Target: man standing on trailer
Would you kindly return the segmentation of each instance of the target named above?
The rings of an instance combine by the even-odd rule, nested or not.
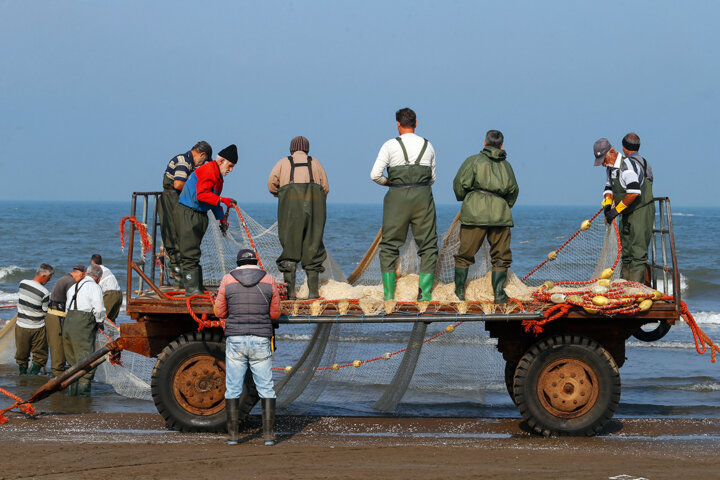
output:
[[[399,136],[384,143],[381,148],[370,175],[371,179],[380,185],[390,187],[384,198],[382,232],[379,256],[382,274],[385,300],[394,300],[396,273],[396,265],[400,249],[406,241],[408,229],[412,228],[413,236],[418,247],[418,253],[421,258],[418,301],[430,301],[438,253],[438,238],[436,228],[436,211],[431,186],[435,180],[435,152],[430,142],[414,133],[417,126],[416,113],[409,108],[402,108],[396,112],[396,120]],[[387,167],[387,178],[383,173]]]
[[[177,243],[183,280],[187,296],[202,294],[204,290],[202,279],[202,270],[200,264],[201,251],[200,246],[208,224],[208,210],[212,210],[216,218],[220,223],[220,228],[223,233],[227,232],[228,226],[221,204],[229,207],[237,202],[233,199],[221,196],[224,182],[223,177],[231,172],[238,160],[237,146],[232,144],[219,152],[215,160],[199,167],[191,174],[183,189],[179,199],[179,204],[175,211],[175,219],[177,231]]]
[[[174,212],[177,206],[180,194],[188,178],[195,168],[212,159],[212,147],[205,141],[199,141],[187,152],[173,157],[168,164],[163,176],[163,192],[160,197],[160,225],[162,241],[168,258],[168,265],[169,275],[173,278],[176,287],[181,287],[181,278],[179,264],[179,256],[177,244],[177,231],[174,218]]]
[[[323,237],[326,218],[326,198],[329,191],[329,185],[325,170],[317,159],[309,156],[309,140],[301,135],[292,139],[290,143],[290,156],[281,159],[272,170],[268,182],[269,192],[278,198],[278,234],[283,250],[276,262],[288,286],[288,299],[295,299],[296,264],[300,261],[306,273],[310,299],[319,298],[319,274],[324,271],[323,263],[327,256],[323,241]]]
[[[102,290],[98,283],[102,276],[102,270],[99,265],[91,265],[86,269],[81,264],[74,268],[87,274],[74,285],[70,287],[66,293],[67,303],[67,310],[63,328],[63,345],[66,358],[71,367],[95,351],[95,338],[97,330],[103,326],[106,312],[104,307]],[[74,396],[89,397],[91,393],[91,383],[96,370],[92,370],[67,389],[67,395]]]
[[[625,157],[615,150],[607,138],[601,138],[595,142],[593,150],[595,159],[594,166],[606,166],[606,181],[602,205],[606,220],[610,224],[619,214],[622,257],[621,278],[644,284],[648,258],[648,246],[651,238],[655,215],[655,208],[653,200],[652,183],[649,179],[643,164],[636,156]]]
[[[19,285],[18,294],[17,317],[15,328],[16,353],[15,358],[20,374],[38,375],[41,369],[47,363],[48,355],[48,348],[45,325],[45,318],[49,303],[50,293],[45,287],[52,277],[54,270],[49,264],[41,264],[32,280],[22,280]],[[32,354],[31,366],[28,372],[28,363]]]
[[[638,153],[640,146],[640,137],[635,133],[627,133],[622,141],[624,155],[629,158],[631,157],[639,162],[645,172],[645,177],[646,181],[653,182],[654,180],[654,176],[650,165],[647,160]]]
[[[91,264],[100,266],[102,270],[102,276],[99,284],[103,292],[103,299],[107,318],[114,322],[119,314],[122,303],[122,292],[116,278],[110,269],[103,265],[101,254],[94,254],[91,258]]]
[[[266,446],[275,445],[274,431],[276,396],[273,386],[272,371],[272,339],[274,335],[274,322],[280,317],[281,307],[278,286],[272,276],[260,268],[255,253],[249,249],[241,249],[237,255],[237,268],[223,276],[214,305],[217,316],[225,321],[226,351],[226,389],[225,393],[228,436],[228,444],[238,444],[239,420],[239,404],[246,372],[250,368],[262,405],[262,418],[263,438]]]
[[[460,215],[460,246],[455,258],[455,294],[461,300],[465,300],[465,287],[470,265],[475,263],[474,259],[486,236],[489,242],[492,267],[492,284],[495,304],[505,304],[508,299],[504,287],[512,260],[510,245],[513,222],[511,210],[519,194],[519,189],[512,167],[506,159],[506,152],[502,148],[504,141],[504,135],[499,130],[489,130],[486,135],[484,149],[478,154],[467,158],[458,171],[453,183],[453,187],[457,200],[463,202]]]
[[[50,355],[52,374],[54,378],[64,372],[65,368],[65,355],[63,346],[62,321],[66,316],[66,295],[69,288],[82,279],[85,275],[85,267],[81,266],[83,270],[79,270],[77,266],[69,273],[59,278],[55,284],[50,295],[50,301],[48,311],[45,319],[47,339]]]

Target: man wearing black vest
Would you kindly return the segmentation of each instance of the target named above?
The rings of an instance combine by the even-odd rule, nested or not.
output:
[[[268,180],[268,191],[278,198],[278,234],[283,250],[276,262],[288,287],[288,299],[295,299],[295,284],[296,266],[299,261],[306,273],[310,299],[319,298],[319,274],[324,271],[323,263],[327,256],[323,241],[323,237],[326,218],[326,198],[329,191],[328,179],[324,168],[316,158],[309,156],[309,142],[307,138],[299,136],[292,139],[290,146],[291,155],[280,160],[273,169]]]
[[[244,379],[249,366],[262,404],[263,438],[266,446],[275,445],[274,429],[276,396],[273,388],[272,371],[272,338],[274,334],[274,322],[279,318],[281,311],[279,289],[273,277],[260,268],[254,250],[242,249],[237,254],[237,268],[224,276],[221,282],[214,305],[217,316],[225,321],[226,351],[226,389],[225,393],[228,436],[228,444],[234,445],[238,443],[239,423],[239,406]]]

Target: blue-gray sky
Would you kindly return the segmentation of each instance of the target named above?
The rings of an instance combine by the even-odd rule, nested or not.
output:
[[[231,143],[237,143],[241,162],[226,180],[225,193],[243,202],[273,201],[266,189],[267,174],[296,134],[311,140],[311,153],[323,162],[331,183],[330,202],[381,202],[385,190],[369,181],[369,172],[382,142],[397,135],[393,112],[408,105],[418,113],[419,133],[432,141],[437,152],[438,178],[434,190],[437,203],[454,203],[451,182],[462,160],[481,149],[485,131],[494,127],[505,132],[505,147],[521,187],[518,204],[599,204],[604,176],[601,168],[592,168],[592,143],[603,135],[619,146],[623,134],[635,130],[642,139],[641,151],[654,166],[656,195],[669,195],[677,205],[717,205],[720,65],[718,58],[720,4],[711,1],[551,2],[525,1],[308,1],[304,2],[166,1],[0,1],[0,145],[1,178],[0,199],[57,200],[127,200],[131,191],[160,190],[162,173],[171,156],[186,151],[196,140],[207,139],[216,151]]]

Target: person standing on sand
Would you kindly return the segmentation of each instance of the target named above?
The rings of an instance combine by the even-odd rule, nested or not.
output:
[[[212,147],[205,141],[198,141],[189,152],[173,157],[168,164],[163,175],[163,192],[160,197],[159,207],[161,236],[164,248],[168,258],[168,270],[176,288],[182,288],[179,261],[179,254],[177,244],[177,230],[174,218],[174,212],[178,204],[179,196],[188,178],[195,168],[212,159]]]
[[[37,375],[47,362],[48,358],[48,348],[45,325],[45,316],[49,306],[50,292],[44,287],[50,280],[54,272],[53,267],[48,264],[41,264],[32,280],[22,280],[19,285],[17,308],[17,321],[15,327],[16,353],[15,359],[18,366],[20,375]],[[28,372],[28,362],[32,353],[32,362]]]
[[[85,276],[66,291],[67,305],[66,316],[63,327],[63,346],[67,361],[72,366],[94,352],[96,332],[104,323],[106,313],[103,301],[102,289],[98,284],[102,275],[102,270],[99,265],[90,265],[87,269]],[[77,382],[68,387],[67,394],[73,396],[89,397],[91,393],[91,382],[94,376],[95,369],[86,374]],[[85,271],[85,266],[77,265],[74,270]]]
[[[216,315],[225,321],[226,351],[226,389],[225,393],[228,436],[228,444],[238,444],[239,422],[239,403],[246,371],[250,368],[262,405],[263,438],[266,446],[275,445],[274,429],[276,396],[273,388],[272,371],[272,350],[274,331],[274,323],[282,313],[278,286],[272,276],[260,268],[255,253],[249,249],[241,249],[237,255],[237,268],[224,276],[221,282],[214,305]]]
[[[622,257],[621,278],[644,284],[648,258],[648,248],[652,233],[655,216],[655,206],[653,200],[652,181],[649,181],[642,163],[634,156],[625,157],[614,149],[607,138],[601,138],[595,142],[593,149],[595,158],[594,166],[606,166],[606,180],[602,205],[607,223],[611,223],[620,214],[620,230]]]
[[[202,294],[204,290],[202,278],[202,270],[200,264],[202,240],[208,226],[208,210],[212,210],[216,219],[220,221],[220,228],[223,234],[227,233],[228,225],[221,203],[229,207],[237,202],[233,199],[219,196],[222,192],[224,182],[223,177],[229,174],[233,169],[238,160],[238,154],[236,145],[232,144],[219,152],[215,160],[199,167],[191,174],[181,193],[178,206],[175,210],[175,222],[177,234],[177,244],[183,281],[187,296]]]
[[[324,271],[323,263],[327,256],[323,241],[323,237],[326,219],[326,198],[329,191],[329,186],[326,172],[318,160],[308,155],[309,151],[309,140],[299,135],[290,141],[290,156],[281,159],[272,170],[268,182],[268,191],[279,199],[278,206],[278,234],[283,250],[276,262],[288,286],[288,299],[295,299],[296,266],[299,261],[306,272],[309,291],[308,299],[319,298],[319,274]]]
[[[66,295],[69,288],[83,278],[85,274],[85,267],[80,270],[76,266],[71,272],[59,278],[55,284],[51,293],[48,313],[45,318],[47,340],[49,348],[52,373],[54,378],[64,372],[65,368],[65,357],[63,345],[62,322],[66,315]]]
[[[469,268],[475,261],[475,256],[487,236],[489,244],[492,267],[492,284],[495,304],[505,304],[508,300],[504,287],[507,277],[507,270],[513,261],[510,245],[513,222],[511,210],[518,197],[519,189],[512,167],[506,159],[506,152],[502,148],[504,141],[504,135],[499,130],[489,130],[486,135],[483,150],[478,154],[468,157],[461,166],[456,175],[453,184],[453,190],[458,201],[462,201],[460,216],[460,246],[455,258],[455,292],[458,299],[465,300],[465,289]]]
[[[114,322],[119,314],[122,303],[122,292],[116,278],[110,269],[104,266],[102,262],[102,258],[100,254],[94,254],[91,258],[91,264],[100,266],[102,270],[102,276],[99,284],[103,292],[103,300],[107,318]]]
[[[384,198],[382,232],[379,256],[382,274],[385,300],[394,300],[396,273],[396,263],[399,256],[399,250],[406,242],[408,229],[411,227],[421,261],[419,280],[419,301],[430,301],[438,253],[438,240],[436,224],[436,210],[431,186],[435,180],[435,152],[430,142],[414,133],[417,126],[416,113],[409,108],[402,108],[396,112],[396,120],[399,136],[384,143],[380,150],[370,174],[371,179],[380,185],[390,187]],[[387,178],[383,173],[387,167]]]

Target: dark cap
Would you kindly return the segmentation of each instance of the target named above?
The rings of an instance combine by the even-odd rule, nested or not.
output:
[[[205,141],[198,141],[193,148],[193,149],[198,151],[207,155],[208,159],[212,159],[212,149],[209,143]]]
[[[86,267],[83,265],[75,265],[77,266],[73,267],[73,270],[76,270],[81,272],[86,273]]]
[[[612,147],[608,139],[606,138],[601,138],[594,143],[593,150],[595,159],[594,166],[599,166],[603,164],[605,157]]]
[[[308,139],[302,136],[297,136],[291,140],[290,147],[290,152],[291,154],[296,151],[301,150],[306,153],[309,153],[309,148],[310,148]]]
[[[237,265],[239,266],[249,264],[258,264],[257,258],[254,251],[250,249],[241,249],[237,255]]]
[[[234,164],[236,164],[238,160],[238,154],[236,144],[232,144],[220,151],[218,155]]]

